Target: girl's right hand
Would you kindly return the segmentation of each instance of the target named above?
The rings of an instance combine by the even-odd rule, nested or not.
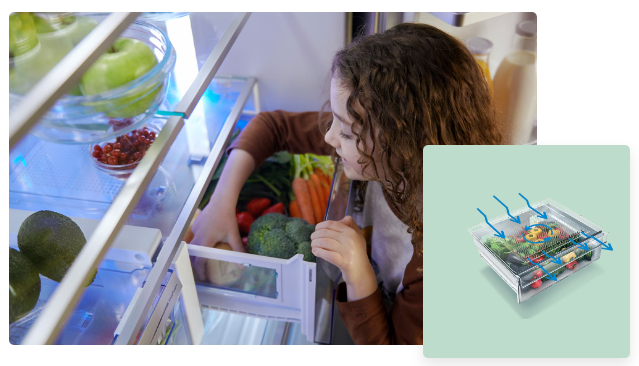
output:
[[[234,251],[245,252],[244,247],[242,243],[235,215],[235,208],[228,210],[218,210],[211,212],[203,211],[197,218],[193,224],[192,229],[194,236],[190,244],[198,245],[212,248],[220,242],[228,243]],[[207,258],[200,257],[196,257],[193,266],[196,273],[200,280],[206,279],[206,267]]]

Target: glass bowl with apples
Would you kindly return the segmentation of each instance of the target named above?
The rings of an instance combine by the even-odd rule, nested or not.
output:
[[[152,119],[135,129],[129,132],[102,142],[91,144],[88,151],[89,156],[97,169],[108,174],[117,179],[124,180],[128,178],[137,166],[160,132],[163,126],[163,120],[159,119]]]
[[[176,59],[176,53],[166,34],[159,28],[144,21],[136,20],[123,32],[106,53],[101,56],[83,75],[78,85],[66,95],[59,99],[53,106],[29,132],[40,138],[60,143],[77,144],[95,143],[125,134],[137,128],[153,117],[166,97],[170,74],[174,67]],[[14,90],[10,89],[10,110],[20,103],[28,90]],[[29,75],[31,70],[22,66],[15,57],[13,63],[20,72],[16,75],[14,84],[24,86],[20,74]],[[35,54],[30,54],[31,59],[49,59],[47,48],[41,45]],[[86,24],[82,28],[87,34],[93,28],[86,26],[88,16],[76,16]],[[100,16],[94,16],[95,24],[100,20]],[[50,69],[56,65],[44,65]],[[55,32],[63,32],[64,28]],[[35,24],[42,23],[39,19]]]

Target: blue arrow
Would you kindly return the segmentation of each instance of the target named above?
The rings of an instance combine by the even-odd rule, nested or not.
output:
[[[538,245],[549,241],[553,238],[549,237],[546,238],[542,241],[532,242],[526,239],[525,237],[525,233],[522,233],[522,236],[525,241],[532,244],[536,244]]]
[[[551,262],[555,263],[556,264],[561,265],[562,263],[561,259],[558,257],[554,257],[546,253],[542,249],[542,252],[546,257],[551,258]]]
[[[595,239],[598,242],[602,244],[602,249],[607,250],[613,251],[612,245],[610,244],[606,244],[602,242],[598,239],[596,237],[590,236],[586,234],[582,231],[581,233],[587,237]]]
[[[557,281],[557,278],[555,274],[551,274],[543,267],[540,264],[532,262],[529,258],[527,258],[530,263],[538,266],[540,269],[546,273],[548,278],[554,281]]]
[[[505,235],[503,231],[501,233],[494,227],[489,223],[485,214],[478,208],[476,209],[484,216],[486,223],[498,234],[495,234],[495,236],[505,239]]]
[[[580,249],[585,250],[589,250],[588,244],[585,242],[579,243],[581,244],[574,242],[576,241],[572,240],[573,239],[569,237],[568,239]]]
[[[519,194],[525,200],[526,200],[528,207],[538,214],[538,218],[539,217],[543,219],[547,219],[547,216],[545,212],[542,213],[538,211],[531,207],[529,202],[520,192]]]
[[[533,226],[534,227],[537,226],[542,226],[548,228],[550,230],[550,234],[552,237],[553,233],[553,229],[550,227],[546,225],[542,224],[532,224],[534,225],[525,226],[525,230],[531,230]]]
[[[512,219],[509,220],[518,224],[522,224],[518,215],[516,218],[512,216],[509,212],[509,211],[508,207],[495,196],[493,196],[498,202],[506,208],[508,216]]]

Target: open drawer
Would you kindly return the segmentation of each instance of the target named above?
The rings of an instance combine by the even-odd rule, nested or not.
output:
[[[602,245],[606,243],[607,235],[600,227],[552,200],[548,199],[531,204],[535,211],[526,206],[516,210],[511,215],[521,218],[521,225],[513,222],[507,214],[488,220],[496,230],[504,232],[505,238],[496,237],[493,229],[485,223],[478,224],[469,229],[481,256],[491,267],[517,294],[517,299],[520,303],[527,300],[560,281],[584,268],[600,258]],[[536,211],[546,214],[547,218],[541,218]]]
[[[316,263],[303,261],[303,255],[298,254],[287,260],[251,254],[187,244],[183,242],[182,246],[187,248],[189,260],[176,262],[175,268],[184,285],[183,292],[183,298],[188,301],[189,297],[184,294],[190,291],[195,293],[196,306],[183,306],[183,312],[191,329],[187,330],[192,343],[199,344],[202,339],[202,318],[200,313],[208,313],[207,310],[221,311],[233,314],[288,323],[298,323],[300,332],[308,342],[330,344],[332,339],[335,290],[341,274],[338,268],[318,258]],[[344,217],[349,210],[350,182],[343,173],[342,165],[338,163],[336,167],[331,190],[331,196],[325,215],[326,219],[338,220]],[[192,281],[193,289],[187,284]]]

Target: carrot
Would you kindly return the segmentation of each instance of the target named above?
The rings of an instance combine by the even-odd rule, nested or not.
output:
[[[302,218],[299,206],[297,200],[295,200],[290,202],[289,209],[290,216],[293,217]]]
[[[316,174],[310,174],[310,177],[313,182],[318,195],[318,204],[320,207],[321,211],[325,211],[326,206],[327,202],[324,194],[324,190],[322,189],[320,177]]]
[[[313,182],[312,180],[308,180],[306,181],[311,200],[313,212],[314,212],[315,223],[318,223],[323,221],[323,216],[321,211],[320,206],[318,195]]]
[[[311,224],[315,226],[315,217],[312,204],[309,189],[308,191],[307,181],[302,178],[295,178],[292,183],[293,191],[297,199],[302,218]]]

